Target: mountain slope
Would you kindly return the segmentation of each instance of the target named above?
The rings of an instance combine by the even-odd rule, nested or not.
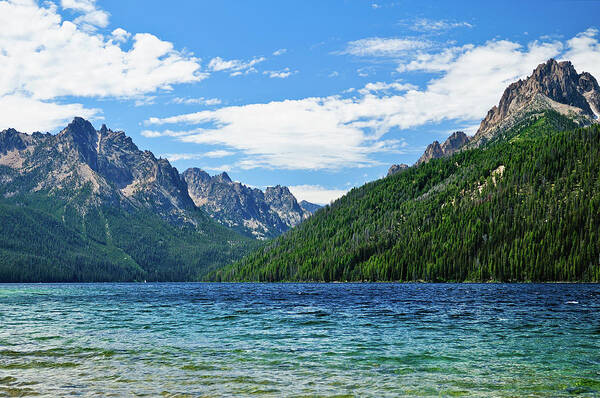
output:
[[[600,240],[597,233],[600,223],[600,126],[576,129],[576,124],[555,112],[548,111],[542,116],[522,122],[506,133],[505,138],[485,147],[462,151],[448,158],[437,159],[354,190],[285,235],[269,243],[233,266],[211,275],[215,280],[323,280],[420,280],[435,281],[496,280],[505,281],[600,280]]]
[[[300,205],[287,187],[268,187],[264,192],[256,188],[251,188],[230,179],[226,172],[212,177],[207,173],[197,168],[189,168],[182,175],[182,179],[187,183],[189,195],[196,205],[206,211],[209,215],[222,224],[244,234],[261,239],[274,237],[279,235],[308,218],[314,211],[309,210],[315,206],[306,201],[306,208]]]
[[[187,186],[167,160],[155,158],[151,152],[139,150],[123,132],[113,132],[104,126],[98,131],[87,121],[77,118],[57,135],[35,133],[29,136],[9,129],[0,133],[0,217],[11,223],[0,237],[0,274],[4,281],[26,281],[157,280],[192,280],[201,278],[205,273],[240,257],[256,243],[217,224],[195,206],[187,191]],[[46,228],[34,229],[30,217],[17,217],[16,214],[35,214]]]

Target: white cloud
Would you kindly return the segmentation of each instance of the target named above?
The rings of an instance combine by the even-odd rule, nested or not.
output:
[[[346,189],[329,189],[319,185],[297,185],[288,187],[292,194],[296,197],[298,201],[305,200],[312,203],[323,205],[328,204],[339,198],[349,191]]]
[[[375,112],[381,112],[371,108],[378,106],[375,97],[369,96],[358,102],[351,99],[342,99],[337,97],[311,98],[300,100],[275,101],[266,104],[226,107],[211,111],[205,111],[162,119],[152,118],[146,123],[157,125],[180,123],[203,125],[211,125],[211,127],[201,127],[187,131],[165,131],[162,135],[173,136],[184,142],[221,145],[241,151],[248,156],[237,164],[241,168],[271,167],[283,169],[334,169],[346,166],[361,167],[379,164],[368,156],[375,152],[397,151],[399,142],[392,140],[379,140],[384,132],[371,120],[361,120]]]
[[[359,93],[364,94],[380,92],[401,91],[417,90],[419,88],[413,84],[407,83],[402,83],[397,81],[389,83],[381,82],[375,82],[366,84],[364,88],[359,90],[358,89]]]
[[[443,31],[455,28],[471,28],[474,26],[467,22],[461,22],[442,20],[432,20],[424,18],[420,18],[415,21],[411,28],[416,31],[426,32],[437,31]]]
[[[275,56],[279,56],[285,54],[287,51],[287,49],[283,48],[281,49],[279,49],[273,52],[274,57]]]
[[[225,71],[229,71],[231,76],[237,76],[250,73],[256,72],[255,65],[262,62],[267,59],[264,57],[256,57],[248,61],[244,61],[235,59],[231,60],[225,60],[219,57],[215,57],[209,61],[208,68],[212,71],[216,72]]]
[[[63,126],[76,115],[87,118],[96,118],[100,111],[97,109],[89,109],[80,104],[58,104],[38,100],[19,95],[12,95],[8,96],[0,96],[0,131],[9,128],[14,128],[22,132],[47,131]]]
[[[425,49],[431,46],[431,44],[425,40],[408,38],[385,38],[373,37],[349,42],[346,48],[342,53],[358,56],[392,57],[396,57],[410,51]]]
[[[126,31],[117,29],[110,35],[91,33],[69,21],[64,21],[57,11],[57,7],[50,2],[41,7],[33,0],[0,1],[0,91],[0,99],[15,96],[17,101],[27,98],[47,111],[56,110],[56,118],[44,118],[35,129],[50,129],[57,126],[51,121],[64,118],[64,110],[80,110],[68,117],[98,114],[97,110],[86,109],[79,104],[67,105],[51,104],[47,102],[66,97],[112,97],[138,99],[161,89],[170,90],[174,84],[196,82],[206,77],[200,70],[199,60],[188,54],[175,50],[172,44],[147,33],[133,35],[133,44],[125,51],[118,42],[129,35]],[[89,13],[96,6],[94,1],[65,0],[62,6],[80,12]],[[29,124],[31,116],[25,109],[16,109],[9,119],[16,121],[15,126]],[[42,124],[43,120],[47,120],[49,124]]]
[[[263,74],[268,76],[271,78],[277,78],[284,79],[292,75],[297,73],[297,71],[291,71],[290,68],[286,68],[282,70],[274,70],[264,71]]]
[[[166,158],[172,162],[176,162],[182,160],[196,160],[206,158],[221,158],[231,156],[235,154],[235,152],[228,151],[224,150],[214,150],[216,151],[211,151],[203,153],[175,153],[165,154],[161,156]]]
[[[561,60],[571,60],[580,73],[584,71],[591,73],[597,80],[600,79],[600,43],[597,38],[599,33],[598,29],[591,28],[577,35],[573,38],[567,41],[567,52],[561,56]]]
[[[421,90],[398,82],[374,82],[366,85],[356,97],[348,98],[333,96],[224,107],[219,109],[162,118],[151,118],[146,122],[151,125],[188,124],[195,127],[178,131],[167,130],[158,134],[174,137],[184,142],[221,146],[241,152],[244,156],[235,166],[240,168],[321,169],[339,169],[345,167],[365,167],[379,164],[372,157],[374,153],[403,151],[406,144],[403,140],[385,135],[392,131],[399,136],[401,130],[449,120],[458,121],[469,126],[478,123],[493,105],[497,104],[505,88],[511,83],[530,74],[537,65],[552,57],[573,57],[575,67],[580,71],[584,68],[600,77],[600,47],[596,30],[589,30],[564,43],[559,41],[542,42],[534,41],[525,46],[506,40],[495,40],[479,45],[467,45],[416,58],[416,62],[401,66],[403,70],[439,72],[440,76],[432,79]]]
[[[172,103],[178,104],[195,105],[199,105],[212,106],[221,104],[223,102],[217,98],[206,98],[202,97],[198,98],[187,98],[177,97],[172,100]]]
[[[113,39],[118,42],[126,42],[131,37],[131,33],[130,33],[125,30],[121,28],[116,29],[111,32]]]
[[[156,96],[143,96],[136,99],[134,105],[137,107],[151,105],[155,104]]]
[[[97,26],[102,28],[107,26],[109,22],[109,15],[106,11],[98,9],[96,6],[96,0],[61,0],[61,5],[63,9],[70,9],[84,14],[75,19],[74,23],[82,25],[88,30],[94,30]]]

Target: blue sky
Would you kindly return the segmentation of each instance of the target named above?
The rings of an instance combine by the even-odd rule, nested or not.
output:
[[[24,131],[59,131],[74,115],[89,117],[98,128],[103,122],[114,130],[124,130],[142,148],[169,159],[181,171],[194,165],[214,174],[226,170],[232,178],[251,186],[288,185],[299,198],[324,204],[354,186],[382,177],[392,163],[413,163],[432,140],[441,140],[459,128],[472,135],[488,109],[497,103],[506,85],[531,73],[535,66],[550,57],[572,60],[577,70],[600,76],[599,1],[507,1],[501,2],[461,1],[252,1],[62,0],[39,2],[32,0],[0,1],[0,112],[0,128],[14,127]]]

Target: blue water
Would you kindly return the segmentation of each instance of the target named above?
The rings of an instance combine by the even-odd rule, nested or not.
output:
[[[0,285],[0,395],[14,396],[220,396],[436,396],[600,396],[600,285],[414,284],[181,284],[4,285]]]

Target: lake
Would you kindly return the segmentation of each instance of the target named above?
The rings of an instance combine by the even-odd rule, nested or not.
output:
[[[583,284],[236,284],[151,283],[145,284],[40,284],[0,285],[0,395],[25,396],[212,396],[440,396],[596,396],[600,395],[600,286]]]

